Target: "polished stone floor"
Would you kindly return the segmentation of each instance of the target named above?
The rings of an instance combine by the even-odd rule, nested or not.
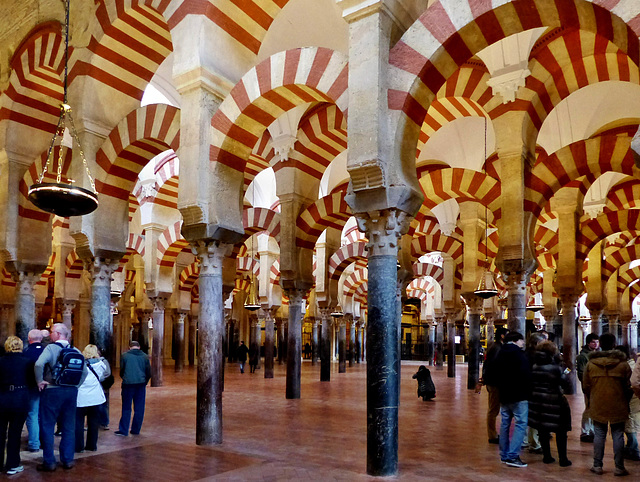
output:
[[[60,468],[54,473],[40,474],[34,469],[41,455],[22,452],[25,472],[5,478],[18,480],[85,481],[174,481],[219,480],[223,481],[338,480],[376,480],[366,475],[366,365],[356,365],[340,375],[335,364],[329,382],[319,382],[319,367],[304,361],[302,369],[302,399],[285,400],[285,365],[275,365],[275,379],[264,380],[262,372],[240,374],[237,363],[226,365],[224,401],[224,444],[212,447],[195,446],[195,368],[187,368],[183,373],[175,374],[172,367],[165,367],[165,387],[147,389],[147,410],[141,435],[124,438],[113,435],[120,413],[118,382],[112,389],[111,430],[100,432],[98,452],[78,454],[76,467],[68,472]],[[497,446],[488,444],[485,427],[486,391],[479,395],[466,388],[466,366],[457,365],[457,378],[447,378],[446,371],[431,370],[437,389],[436,401],[424,402],[416,396],[416,382],[410,378],[420,363],[403,361],[399,435],[399,480],[534,480],[554,480],[613,479],[613,460],[610,439],[606,451],[604,476],[599,477],[590,473],[592,445],[578,442],[579,422],[583,404],[581,396],[569,397],[573,412],[574,431],[569,436],[569,456],[574,465],[568,468],[543,464],[541,455],[523,453],[522,458],[530,465],[526,468],[508,468],[500,463]],[[640,462],[627,462],[631,480],[640,480]]]

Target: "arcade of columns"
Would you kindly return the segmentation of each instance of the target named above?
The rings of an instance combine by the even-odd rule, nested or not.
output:
[[[443,352],[455,357],[455,337],[466,323],[470,389],[478,379],[481,329],[490,340],[497,321],[524,333],[528,305],[540,304],[547,330],[557,332],[567,366],[572,368],[581,335],[607,326],[635,351],[638,337],[633,308],[639,289],[640,184],[634,139],[640,120],[640,7],[635,0],[526,0],[482,2],[462,0],[250,0],[246,2],[171,0],[72,2],[69,100],[101,202],[96,213],[63,220],[31,206],[25,192],[42,171],[62,98],[61,2],[54,0],[10,0],[0,21],[0,220],[3,273],[0,289],[0,335],[19,334],[54,319],[72,327],[77,347],[93,341],[115,362],[133,336],[152,351],[153,387],[162,385],[163,363],[198,365],[197,444],[222,443],[222,359],[239,339],[264,345],[264,377],[273,377],[273,362],[287,363],[286,398],[301,398],[300,377],[304,340],[310,340],[313,364],[320,359],[320,381],[330,381],[330,362],[338,356],[339,372],[367,357],[367,473],[386,476],[397,472],[398,408],[403,307],[409,298],[418,299],[419,342],[435,348],[437,368],[443,368]],[[63,176],[86,185],[76,145],[61,154]],[[495,276],[501,297],[483,301],[473,293],[482,277]],[[252,283],[257,285],[261,309],[250,314],[242,307]],[[164,100],[143,100],[152,86]],[[590,317],[576,319],[576,308],[585,305]],[[52,172],[56,172],[60,147],[56,146]]]

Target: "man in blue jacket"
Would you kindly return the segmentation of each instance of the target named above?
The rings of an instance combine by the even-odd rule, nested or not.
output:
[[[140,344],[136,341],[131,341],[129,345],[130,350],[121,355],[120,374],[122,381],[122,413],[118,429],[114,434],[121,436],[128,436],[130,423],[131,425],[131,434],[138,435],[140,432],[144,416],[145,406],[146,386],[151,376],[151,369],[148,356],[140,349]],[[134,414],[131,422],[132,402]]]
[[[503,346],[496,358],[497,385],[499,390],[501,423],[499,442],[501,461],[512,467],[528,467],[520,458],[521,447],[526,434],[528,419],[528,401],[531,389],[531,371],[530,364],[524,352],[525,342],[522,334],[515,332],[510,332],[505,337]],[[516,420],[512,438],[508,438],[512,420]]]

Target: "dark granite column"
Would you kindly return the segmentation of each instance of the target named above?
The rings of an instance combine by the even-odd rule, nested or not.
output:
[[[348,352],[349,356],[349,367],[353,367],[355,363],[355,359],[356,349],[355,350],[356,342],[356,337],[355,322],[353,319],[353,315],[351,315],[350,320],[350,325],[349,348]]]
[[[199,301],[200,305],[198,347],[197,400],[196,425],[196,444],[202,445],[222,444],[222,373],[223,369],[222,358],[222,337],[224,326],[224,316],[222,266],[224,257],[231,253],[232,245],[216,242],[199,241],[192,245],[200,264],[199,285]]]
[[[565,294],[560,296],[562,304],[563,316],[563,345],[562,352],[565,367],[571,370],[567,377],[569,381],[569,387],[565,388],[565,394],[574,394],[576,390],[576,379],[575,362],[577,354],[576,349],[577,342],[576,335],[576,304],[579,297],[578,294]]]
[[[194,366],[195,364],[196,349],[197,343],[197,316],[192,313],[190,317],[189,330],[189,335],[188,358],[189,366]]]
[[[302,348],[301,344],[302,332],[302,301],[304,294],[304,290],[298,289],[290,289],[286,291],[289,301],[288,340],[287,347],[286,397],[288,399],[300,399],[301,366]]]
[[[467,389],[475,389],[479,379],[480,357],[480,320],[483,307],[483,299],[478,297],[471,293],[463,295],[468,308],[469,333],[468,340],[468,372]]]
[[[12,273],[12,279],[16,282],[14,312],[15,320],[15,335],[20,338],[26,346],[28,342],[28,332],[36,327],[35,289],[35,285],[40,278],[40,274],[31,272],[20,271]],[[4,343],[3,339],[0,343]]]
[[[362,352],[362,335],[363,325],[359,318],[356,322],[356,330],[357,328],[356,337],[356,342],[355,349],[356,355],[355,359],[357,364],[361,364]]]
[[[177,320],[175,324],[177,349],[177,354],[175,362],[175,372],[182,372],[184,367],[185,349],[185,323],[186,313],[181,311],[177,312]]]
[[[456,329],[455,322],[455,313],[447,313],[447,376],[454,379],[456,375],[455,342]]]
[[[283,360],[285,359],[285,326],[286,322],[283,320],[279,320],[277,323],[277,336],[278,340],[277,351],[278,364],[280,365],[283,364]]]
[[[399,399],[398,366],[400,358],[399,347],[397,294],[398,296],[397,270],[398,240],[402,233],[408,226],[404,212],[394,210],[373,212],[358,218],[359,228],[366,233],[368,253],[368,289],[367,360],[367,474],[377,476],[390,476],[397,473],[398,463],[398,409]]]
[[[164,334],[166,297],[159,296],[150,299],[154,306],[153,313],[153,334],[152,345],[151,368],[151,387],[159,387],[163,386],[163,371],[164,349]]]
[[[328,307],[321,307],[319,310],[322,318],[321,327],[321,347],[320,360],[321,364],[320,375],[320,381],[330,381],[331,363],[331,326],[332,320],[330,314],[332,309]]]
[[[312,347],[311,360],[312,366],[317,365],[318,347],[318,336],[319,320],[315,319],[312,322],[312,338],[311,349]]]
[[[338,345],[339,373],[346,373],[346,322],[344,317],[338,320],[339,331],[338,338]]]
[[[0,340],[5,340],[9,336],[14,335],[15,323],[11,323],[11,317],[13,306],[6,304],[0,305]]]
[[[117,269],[119,260],[115,260],[100,258],[94,258],[86,266],[90,273],[92,278],[90,334],[90,342],[96,345],[104,356],[109,359],[113,350],[112,341],[113,331],[111,309],[111,277],[114,271]]]
[[[517,331],[526,337],[526,288],[529,278],[529,274],[524,272],[515,272],[513,273],[508,273],[506,278],[508,290],[508,296],[507,300],[508,312],[507,328],[511,331]]]
[[[438,316],[436,319],[436,359],[435,363],[436,367],[436,370],[444,370],[444,329],[446,317],[442,316]]]
[[[274,314],[278,307],[270,308],[267,306],[262,306],[265,313],[265,347],[264,370],[264,378],[274,378],[274,359],[273,355],[274,341]]]

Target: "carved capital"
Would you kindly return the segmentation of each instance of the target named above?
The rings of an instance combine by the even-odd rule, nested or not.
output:
[[[222,267],[223,259],[231,253],[233,246],[219,241],[208,241],[200,240],[198,241],[192,242],[192,251],[197,258],[198,258],[200,270],[200,276],[211,276],[222,272]]]
[[[71,315],[73,310],[75,309],[76,303],[75,301],[63,300],[58,300],[58,305],[63,316],[69,316]]]
[[[115,260],[98,257],[85,261],[85,268],[90,274],[93,286],[111,286],[112,276],[113,272],[118,268],[119,260]]]
[[[359,229],[365,233],[368,239],[367,248],[370,256],[390,255],[397,256],[398,250],[399,239],[408,229],[410,220],[408,215],[404,211],[393,209],[395,210],[384,210],[367,213],[358,214],[357,220]]]
[[[529,273],[520,271],[521,272],[509,272],[503,274],[503,278],[507,285],[509,294],[526,294],[526,288],[529,278]]]
[[[483,311],[483,299],[479,297],[472,293],[465,293],[461,295],[464,298],[469,314],[474,315],[481,315]]]
[[[17,284],[16,288],[18,294],[25,295],[29,295],[33,296],[36,283],[40,280],[40,274],[38,273],[22,271],[12,272],[12,278]]]
[[[177,323],[180,324],[184,324],[186,319],[187,313],[183,311],[178,311],[177,314],[178,320],[177,318]]]
[[[149,299],[153,304],[153,311],[156,312],[164,312],[166,304],[168,298],[163,296],[159,296],[155,297]]]
[[[300,289],[288,289],[284,291],[289,299],[289,303],[290,305],[301,304],[304,297],[306,293],[306,290]]]

